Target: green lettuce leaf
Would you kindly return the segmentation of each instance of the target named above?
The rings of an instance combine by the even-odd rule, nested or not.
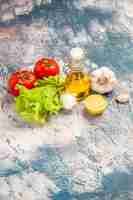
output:
[[[29,123],[31,123],[44,124],[50,115],[57,114],[60,110],[62,108],[62,104],[60,100],[60,94],[63,88],[63,82],[59,80],[59,77],[51,77],[44,80],[40,80],[39,84],[38,82],[38,87],[34,88],[30,90],[26,89],[24,86],[20,85],[18,86],[20,90],[20,94],[16,99],[16,110],[19,115],[23,118],[23,120]]]

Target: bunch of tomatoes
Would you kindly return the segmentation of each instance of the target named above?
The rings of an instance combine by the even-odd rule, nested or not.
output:
[[[17,88],[17,85],[20,84],[24,86],[28,89],[32,89],[32,88],[36,87],[38,79],[41,79],[45,77],[54,76],[58,75],[60,71],[60,68],[58,64],[54,59],[50,58],[43,58],[39,60],[38,60],[35,64],[33,71],[26,69],[23,68],[16,71],[11,74],[8,81],[8,90],[11,95],[15,96],[19,96],[19,92],[20,93],[18,86]]]

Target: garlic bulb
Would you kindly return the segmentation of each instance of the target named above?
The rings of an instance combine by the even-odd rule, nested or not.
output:
[[[61,101],[63,105],[63,108],[66,110],[72,110],[73,107],[77,104],[76,97],[75,97],[68,93],[65,93],[61,95]]]
[[[92,86],[92,90],[97,92],[101,94],[103,94],[111,92],[113,90],[117,83],[117,80],[114,72],[109,69],[110,68],[104,67],[102,67],[92,72],[92,81],[91,79],[92,83],[91,81]]]

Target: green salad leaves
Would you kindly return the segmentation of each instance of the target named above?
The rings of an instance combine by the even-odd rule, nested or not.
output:
[[[20,90],[20,94],[17,98],[16,96],[16,110],[19,115],[23,118],[23,120],[29,123],[44,124],[48,117],[59,112],[62,107],[62,104],[60,100],[60,95],[63,89],[64,85],[64,80],[63,78],[59,76],[54,76],[56,77],[49,77],[38,81],[37,87],[30,90],[26,89],[24,86],[20,85],[18,85],[18,86]]]

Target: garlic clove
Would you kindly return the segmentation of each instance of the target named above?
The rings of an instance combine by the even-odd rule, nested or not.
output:
[[[128,103],[129,101],[129,97],[130,99],[129,94],[129,93],[124,92],[126,93],[121,93],[121,94],[115,97],[115,100],[120,103]]]
[[[63,105],[63,108],[66,110],[72,110],[73,107],[77,104],[76,97],[75,97],[68,93],[65,93],[61,95],[61,101]]]

